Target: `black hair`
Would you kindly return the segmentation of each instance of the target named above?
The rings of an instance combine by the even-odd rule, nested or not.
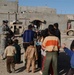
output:
[[[3,23],[8,23],[8,20],[3,20]]]
[[[32,29],[34,27],[31,25],[32,24],[28,25],[28,29]]]
[[[51,23],[48,27],[48,32],[49,30],[50,34],[55,35],[55,30],[53,25]]]
[[[74,48],[74,40],[73,40],[70,46],[70,49],[73,50]]]
[[[57,24],[59,23],[54,23],[54,25],[56,28],[57,30],[59,25]]]
[[[16,44],[18,44],[18,39],[15,39],[14,42]]]
[[[43,36],[45,36],[44,30],[41,30],[41,36],[45,37]]]
[[[47,28],[43,31],[45,31],[45,37],[49,35],[48,32],[48,28]]]
[[[41,37],[42,35],[45,39],[46,36],[48,36],[48,28],[46,28],[46,29],[41,31]]]
[[[12,39],[11,41],[10,39],[8,42],[8,45],[12,45],[13,43]]]

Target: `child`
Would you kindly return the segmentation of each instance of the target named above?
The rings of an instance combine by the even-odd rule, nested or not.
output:
[[[38,57],[38,61],[37,65],[39,66],[37,66],[40,70],[41,68],[41,40],[40,42],[41,38],[39,35],[38,38],[36,42],[36,45]]]
[[[57,68],[57,60],[58,56],[57,53],[59,46],[59,40],[55,35],[55,30],[53,26],[53,25],[50,24],[48,27],[48,33],[49,35],[45,37],[42,43],[42,50],[43,48],[46,52],[46,56],[44,64],[43,74],[41,75],[48,75],[49,74],[48,71],[50,67],[50,64],[52,64],[53,71],[54,75],[58,75]],[[53,60],[53,61],[52,62],[52,60]]]
[[[74,73],[74,48],[71,50],[68,49],[65,45],[66,44],[62,45],[62,47],[64,50],[71,58],[70,62],[71,66],[71,67],[67,75],[73,75]]]
[[[35,62],[38,58],[37,57],[37,52],[35,47],[34,46],[34,42],[31,42],[29,47],[27,49],[25,55],[25,59],[27,60],[27,64],[26,69],[28,73],[30,70],[30,65],[32,65],[32,71],[34,74],[35,70]]]
[[[19,44],[18,43],[18,39],[15,39],[14,42],[13,46],[16,48],[16,52],[17,52],[15,55],[15,63],[20,63],[21,61],[21,48]]]
[[[5,52],[4,52],[7,59],[6,64],[7,68],[7,72],[11,73],[11,65],[12,67],[13,72],[15,72],[15,67],[14,60],[14,56],[16,52],[16,50],[14,46],[12,46],[12,42],[13,43],[11,39],[8,44],[10,44],[5,48]]]

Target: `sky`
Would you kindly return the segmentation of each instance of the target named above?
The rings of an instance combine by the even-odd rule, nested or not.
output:
[[[35,6],[33,7],[42,6],[47,6],[47,7],[56,9],[57,14],[74,14],[74,0],[19,0],[19,5],[22,6]]]

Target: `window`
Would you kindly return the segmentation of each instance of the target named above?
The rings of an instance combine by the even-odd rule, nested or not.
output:
[[[13,28],[13,26],[9,27],[12,28]]]
[[[20,30],[22,27],[23,26],[19,26]]]
[[[4,4],[4,6],[7,6],[7,4]]]

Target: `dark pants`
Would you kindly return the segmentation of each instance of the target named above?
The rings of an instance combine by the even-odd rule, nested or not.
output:
[[[43,75],[48,75],[49,67],[52,61],[52,66],[54,75],[58,75],[57,68],[57,52],[46,52],[46,57],[44,65]]]
[[[41,57],[41,46],[39,45],[40,46],[36,46],[37,50],[38,58],[38,68],[41,68],[41,60],[42,62]]]
[[[18,53],[16,53],[14,59],[15,57],[15,63],[20,63],[21,61],[21,51],[20,50],[16,52]]]
[[[25,52],[27,48],[30,44],[31,43],[25,43],[24,41],[23,45]]]
[[[14,58],[14,56],[7,56],[7,62],[6,60],[7,70],[9,72],[11,72],[11,67],[12,65],[12,70],[15,70]]]
[[[74,73],[74,68],[70,68],[70,69],[67,75],[73,75]]]

